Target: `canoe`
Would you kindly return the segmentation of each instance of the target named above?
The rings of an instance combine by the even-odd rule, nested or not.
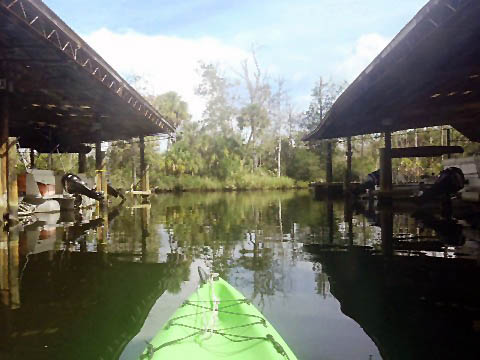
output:
[[[227,359],[231,360],[266,359],[291,360],[298,359],[278,333],[260,312],[241,293],[220,277],[209,280],[198,288],[195,293],[182,304],[148,345],[140,359],[189,359],[202,360]]]

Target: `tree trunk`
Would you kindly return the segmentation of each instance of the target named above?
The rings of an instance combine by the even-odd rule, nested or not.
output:
[[[279,136],[278,148],[277,165],[277,176],[280,177],[281,177],[281,151],[282,147],[281,143],[281,139]]]

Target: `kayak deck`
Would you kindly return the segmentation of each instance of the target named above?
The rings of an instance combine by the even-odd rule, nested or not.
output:
[[[278,333],[258,310],[237,290],[221,278],[217,278],[202,285],[174,314],[159,333],[152,340],[141,358],[146,359],[187,359],[190,355],[194,360],[211,359],[285,359],[294,360],[296,357]]]

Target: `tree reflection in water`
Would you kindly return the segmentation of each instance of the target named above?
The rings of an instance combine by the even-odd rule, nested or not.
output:
[[[427,333],[434,327],[441,329],[452,323],[463,337],[463,344],[468,347],[474,336],[457,322],[442,323],[429,315],[442,313],[441,319],[451,319],[452,308],[437,308],[434,300],[441,295],[442,303],[466,290],[468,281],[474,282],[475,269],[467,268],[461,272],[462,280],[451,280],[460,272],[456,266],[445,265],[439,273],[434,260],[425,260],[407,239],[417,238],[436,235],[433,230],[424,229],[418,234],[414,221],[387,214],[383,217],[367,207],[363,216],[355,205],[336,200],[315,201],[309,191],[163,194],[151,198],[151,204],[126,203],[124,208],[114,209],[102,220],[74,219],[69,222],[27,226],[18,234],[3,234],[0,261],[2,268],[0,287],[4,310],[0,330],[0,357],[5,358],[35,353],[43,343],[50,347],[39,358],[54,358],[60,353],[71,353],[88,343],[92,351],[85,357],[78,350],[72,358],[110,358],[121,351],[129,340],[138,333],[146,318],[152,320],[153,328],[136,346],[141,350],[166,319],[153,312],[158,303],[160,311],[175,309],[196,286],[196,266],[203,265],[210,271],[217,272],[256,303],[297,353],[299,358],[318,359],[320,347],[323,356],[334,359],[381,358],[375,346],[358,324],[374,339],[384,355],[390,356],[389,350],[401,345],[410,359],[422,353],[422,332]],[[409,318],[422,322],[418,332],[411,330],[420,340],[407,345]],[[432,253],[453,256],[452,251],[432,242]],[[305,251],[312,244],[323,253],[314,258]],[[469,308],[475,309],[476,291],[470,288],[470,299]],[[416,272],[413,262],[433,271]],[[391,233],[380,232],[378,225],[390,227]],[[386,323],[383,319],[394,316],[396,321]],[[175,308],[161,302],[174,300]],[[422,223],[424,227],[431,223],[424,216]],[[410,287],[392,286],[392,281]],[[390,247],[383,257],[384,244]],[[444,228],[435,222],[436,231]],[[470,237],[477,232],[462,232]],[[94,332],[88,330],[99,322]],[[344,314],[356,320],[357,325]]]

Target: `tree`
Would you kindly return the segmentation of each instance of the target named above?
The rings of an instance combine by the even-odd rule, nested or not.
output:
[[[320,166],[320,162],[318,156],[314,153],[305,147],[296,148],[293,152],[292,156],[287,163],[286,175],[293,178],[297,180],[306,181],[319,180],[324,175],[324,171]]]
[[[272,120],[273,127],[272,131],[275,135],[278,146],[276,147],[277,153],[277,177],[281,177],[281,164],[282,142],[282,133],[287,122],[293,111],[288,94],[284,88],[284,80],[280,78],[276,82],[276,86],[271,98],[269,107]]]
[[[326,116],[328,112],[336,100],[346,87],[346,83],[341,84],[337,84],[333,82],[325,82],[321,76],[312,90],[311,97],[312,99],[303,119],[302,126],[303,130],[309,132],[315,129]]]
[[[257,138],[261,135],[263,130],[268,126],[270,121],[269,116],[267,109],[258,104],[255,103],[244,106],[241,110],[240,114],[237,118],[238,124],[241,131],[246,128],[250,128],[250,133],[247,142],[247,147],[249,147],[252,143],[255,148]]]
[[[242,73],[240,74],[248,94],[247,100],[241,109],[240,114],[237,118],[238,126],[242,130],[249,128],[249,134],[247,142],[247,149],[252,150],[253,169],[258,168],[257,149],[257,142],[261,137],[263,130],[269,126],[271,120],[268,108],[271,98],[271,87],[268,81],[268,77],[260,68],[254,49],[252,49],[252,59],[254,66],[253,72],[251,71],[248,60],[244,60],[242,64]]]
[[[188,104],[184,101],[182,99],[180,95],[173,91],[170,91],[163,94],[156,96],[150,96],[149,99],[151,103],[160,113],[163,116],[173,125],[177,127],[185,121],[191,120],[191,115],[188,111]]]
[[[202,79],[194,94],[203,97],[206,101],[206,107],[203,113],[202,123],[209,131],[218,132],[226,136],[230,135],[234,132],[232,122],[236,112],[235,106],[233,104],[234,97],[231,93],[232,85],[225,77],[222,73],[218,65],[201,63],[199,71]]]

